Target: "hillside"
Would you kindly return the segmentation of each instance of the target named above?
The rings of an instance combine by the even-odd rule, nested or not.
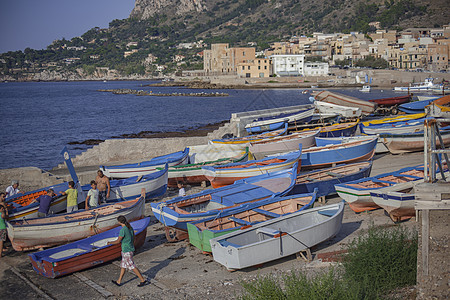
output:
[[[233,46],[255,45],[258,51],[269,47],[269,43],[284,40],[294,35],[309,35],[315,32],[329,33],[359,31],[364,33],[376,30],[368,24],[374,21],[379,21],[383,29],[399,29],[413,27],[440,27],[450,20],[450,12],[448,0],[307,0],[136,0],[135,6],[128,19],[111,21],[107,29],[93,28],[80,37],[55,41],[45,50],[35,50],[27,48],[23,51],[8,52],[0,55],[0,71],[2,80],[40,80],[91,79],[109,77],[115,78],[135,74],[149,76],[158,76],[184,70],[202,69],[203,60],[198,54],[205,46],[209,47],[211,43],[226,42]],[[197,47],[175,47],[182,42],[193,42],[203,40]],[[174,60],[174,55],[183,55],[183,64]]]

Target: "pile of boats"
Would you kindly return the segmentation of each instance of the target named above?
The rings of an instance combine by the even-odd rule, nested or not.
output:
[[[251,135],[213,140],[207,145],[200,145],[138,163],[99,167],[111,180],[111,193],[107,202],[93,209],[61,214],[66,209],[66,198],[58,193],[69,188],[66,183],[40,189],[20,196],[8,198],[7,203],[10,209],[10,218],[7,225],[10,239],[15,250],[20,251],[59,246],[29,255],[34,269],[42,275],[54,278],[120,257],[120,248],[106,243],[117,236],[117,215],[125,215],[136,230],[136,246],[142,245],[149,222],[144,215],[144,201],[164,195],[168,187],[176,187],[178,183],[192,185],[209,183],[212,188],[195,194],[150,203],[154,216],[163,224],[167,241],[174,242],[187,239],[203,252],[211,252],[215,260],[229,269],[239,269],[256,265],[306,250],[336,235],[342,224],[344,202],[313,208],[315,201],[336,193],[356,212],[383,207],[395,222],[402,221],[415,215],[411,195],[415,185],[424,179],[424,166],[403,169],[369,178],[375,153],[386,152],[399,153],[423,149],[423,123],[427,116],[423,112],[360,122],[359,117],[373,113],[378,105],[386,105],[387,100],[365,101],[324,91],[316,94],[313,104],[309,104],[295,113],[278,115],[252,121],[245,127]],[[32,201],[48,189],[52,187],[59,196],[54,199],[48,217],[36,219],[38,204]],[[80,185],[70,161],[66,162],[79,191],[79,203],[83,202],[90,187]],[[324,126],[312,120],[321,119],[320,115],[338,115],[342,122]],[[450,145],[450,128],[442,127],[442,145]],[[445,113],[449,102],[441,99],[434,104]],[[398,105],[397,99],[389,99]]]

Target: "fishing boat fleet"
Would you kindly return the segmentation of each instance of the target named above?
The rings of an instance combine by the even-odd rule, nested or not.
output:
[[[69,186],[65,183],[6,198],[9,211],[7,229],[13,248],[17,251],[42,250],[29,255],[33,267],[39,274],[51,278],[61,277],[120,257],[120,246],[107,244],[116,238],[118,233],[116,217],[123,214],[131,223],[136,233],[135,246],[139,248],[144,243],[149,220],[145,213],[145,202],[164,195],[168,189],[182,185],[208,184],[212,187],[191,195],[183,195],[162,201],[151,201],[150,206],[153,214],[163,227],[168,242],[187,240],[204,253],[212,253],[215,261],[231,270],[247,268],[307,250],[335,236],[341,229],[345,203],[356,213],[383,207],[395,223],[414,217],[414,185],[424,181],[424,166],[404,168],[397,171],[370,177],[374,154],[384,152],[399,153],[424,150],[424,122],[429,116],[412,103],[410,95],[366,101],[332,92],[313,92],[312,102],[293,113],[276,115],[252,120],[245,126],[246,136],[211,140],[208,145],[197,145],[172,153],[133,164],[100,166],[99,170],[110,178],[111,192],[108,201],[93,209],[64,213],[67,197],[59,194]],[[34,200],[51,188],[59,195],[52,201],[49,217],[37,218],[38,204]],[[78,203],[82,204],[91,186],[79,184],[67,151],[63,151],[66,163],[79,192]],[[375,119],[367,116],[373,116],[379,106],[406,109],[414,113]],[[430,101],[424,108],[433,105],[443,113],[450,111],[448,98]],[[344,200],[340,203],[314,207],[318,199],[323,202],[328,195],[337,195]],[[443,126],[438,146],[450,146],[450,127]],[[327,126],[314,121],[322,115],[335,116],[338,121]],[[444,162],[438,172],[444,173],[449,171]]]

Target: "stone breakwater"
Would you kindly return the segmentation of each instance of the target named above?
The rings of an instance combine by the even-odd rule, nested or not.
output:
[[[203,92],[183,93],[176,93],[178,92],[170,93],[154,93],[151,91],[138,90],[126,89],[101,89],[100,92],[111,92],[114,94],[120,95],[125,94],[133,94],[139,96],[176,96],[199,97],[225,97],[230,95],[228,93],[218,92],[207,93]]]

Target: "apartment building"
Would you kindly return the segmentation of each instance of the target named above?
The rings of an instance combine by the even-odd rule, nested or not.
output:
[[[427,68],[428,70],[437,72],[443,70],[449,70],[450,44],[450,40],[446,39],[441,40],[437,40],[437,42],[433,44],[428,45],[427,60]]]
[[[211,44],[211,50],[204,50],[204,56],[203,54],[204,64],[204,70],[206,74],[215,75],[230,75],[238,73],[238,67],[242,67],[242,64],[248,64],[255,60],[255,48],[250,47],[242,48],[230,48],[228,43],[221,44]]]
[[[271,74],[272,64],[270,59],[264,58],[256,58],[256,59],[246,62],[238,63],[237,74],[240,77],[250,78],[261,77],[259,78],[265,77],[269,77]]]
[[[278,76],[304,76],[304,61],[305,55],[299,54],[280,54],[276,55],[273,55],[269,57],[272,61],[272,73]]]

